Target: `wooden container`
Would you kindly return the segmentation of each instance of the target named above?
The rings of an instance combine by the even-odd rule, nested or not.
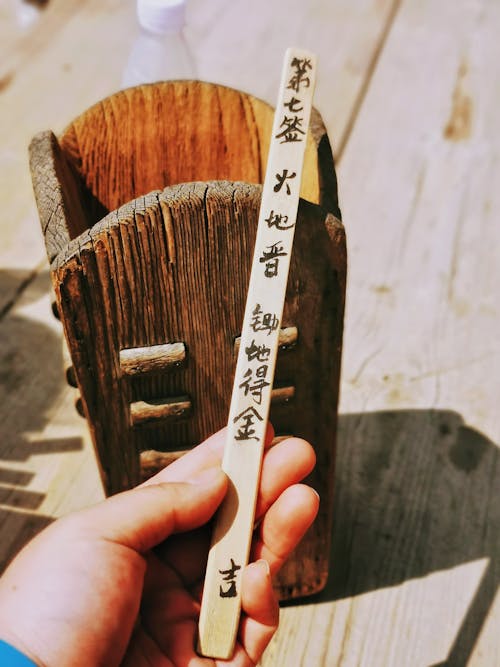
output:
[[[104,100],[75,119],[58,139],[50,130],[36,135],[30,145],[31,171],[59,314],[72,362],[67,378],[79,387],[81,409],[88,421],[107,494],[135,485],[221,427],[227,420],[239,334],[245,303],[263,179],[274,110],[264,102],[238,91],[202,82],[166,82],[124,90]],[[300,201],[274,387],[271,419],[278,436],[292,434],[306,438],[315,446],[318,463],[309,481],[323,498],[318,519],[280,576],[276,586],[282,599],[318,592],[326,584],[333,495],[333,473],[346,272],[345,237],[338,206],[335,171],[328,138],[319,114],[314,110],[308,140]]]

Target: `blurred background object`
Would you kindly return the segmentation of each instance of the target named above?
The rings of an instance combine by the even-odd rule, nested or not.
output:
[[[167,80],[190,79],[196,79],[195,73],[194,60],[184,34],[186,21],[186,0],[137,0],[138,33],[135,39],[126,65],[122,82],[124,87]]]

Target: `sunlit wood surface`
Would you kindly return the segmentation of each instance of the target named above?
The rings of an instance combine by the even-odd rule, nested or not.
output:
[[[500,359],[500,85],[499,48],[500,4],[494,0],[366,0],[268,1],[188,0],[188,37],[200,78],[234,86],[274,103],[283,51],[290,44],[316,51],[320,65],[315,103],[327,126],[337,160],[341,204],[348,237],[349,265],[330,583],[319,597],[283,608],[280,629],[262,661],[263,666],[442,667],[500,665],[500,599],[497,593],[500,576]],[[39,13],[19,0],[5,0],[0,7],[0,183],[2,202],[0,238],[0,561],[4,564],[26,540],[52,519],[103,497],[84,422],[73,409],[74,396],[62,377],[61,329],[50,313],[48,267],[34,204],[27,161],[27,143],[38,130],[61,131],[78,113],[118,88],[135,27],[133,0],[51,0]]]

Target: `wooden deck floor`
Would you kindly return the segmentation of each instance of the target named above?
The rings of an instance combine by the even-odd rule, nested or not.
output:
[[[318,598],[284,608],[281,627],[263,659],[263,667],[500,667],[500,457],[500,84],[499,49],[500,5],[496,0],[324,0],[297,1],[189,0],[188,35],[200,77],[238,87],[274,103],[283,50],[290,44],[312,49],[319,55],[320,69],[315,103],[325,120],[337,159],[341,204],[348,237],[349,271],[330,582]],[[26,147],[34,132],[50,128],[57,132],[90,104],[117,90],[135,24],[132,0],[51,0],[35,22],[23,27],[17,13],[22,0],[7,0],[0,8],[0,183],[2,203],[0,234],[0,563],[4,563],[26,540],[52,519],[103,496],[84,422],[74,413],[72,392],[62,380],[61,329],[50,313],[48,268],[32,195]]]

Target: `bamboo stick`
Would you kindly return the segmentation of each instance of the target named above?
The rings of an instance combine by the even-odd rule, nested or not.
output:
[[[316,60],[312,53],[290,48],[286,53],[273,127],[258,224],[257,234],[228,421],[227,438],[222,466],[229,479],[228,492],[217,514],[208,561],[200,615],[198,650],[204,656],[223,659],[231,658],[237,635],[241,606],[241,577],[249,556],[266,429],[268,418],[284,300],[299,199],[303,163],[315,80]]]

